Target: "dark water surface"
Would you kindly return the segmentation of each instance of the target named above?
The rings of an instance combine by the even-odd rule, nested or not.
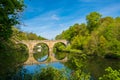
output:
[[[116,70],[120,69],[120,60],[112,59],[107,59],[99,57],[89,57],[87,60],[86,65],[86,69],[89,73],[90,72],[91,75],[94,80],[98,80],[99,77],[105,74],[105,69],[109,67],[111,67],[114,71],[116,68]]]

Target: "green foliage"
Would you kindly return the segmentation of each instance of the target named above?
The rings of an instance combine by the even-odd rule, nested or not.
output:
[[[17,44],[19,45],[15,45],[16,50],[17,52],[15,56],[17,56],[17,61],[20,61],[17,63],[24,63],[28,58],[29,57],[28,50],[27,46],[23,44]]]
[[[28,56],[28,51],[24,45],[17,45],[13,42],[9,40],[7,41],[2,41],[0,47],[0,68],[1,70],[0,75],[0,79],[3,80],[9,80],[7,79],[11,80],[12,76],[17,72],[20,66],[23,62],[27,60]]]
[[[95,28],[99,26],[99,21],[101,17],[101,14],[100,14],[96,12],[91,12],[90,14],[86,16],[87,24],[88,29],[90,32],[94,30]]]
[[[40,73],[38,73],[34,76],[34,80],[67,80],[67,78],[64,71],[63,70],[59,70],[52,67],[46,67],[48,68],[43,68]]]
[[[71,43],[72,48],[75,49],[81,50],[85,49],[87,45],[90,38],[91,37],[87,36],[77,35],[79,36],[75,36],[75,37]]]
[[[116,71],[118,70],[114,70],[110,67],[109,66],[106,70],[105,68],[106,74],[99,78],[99,80],[120,80],[120,70]]]
[[[72,26],[67,30],[62,32],[63,33],[59,35],[55,38],[58,39],[65,39],[69,41],[69,45],[70,46],[66,47],[60,43],[56,44],[54,47],[55,55],[58,59],[62,59],[67,55],[62,52],[69,52],[70,53],[68,57],[68,65],[73,71],[70,75],[70,80],[88,80],[90,79],[90,75],[85,72],[84,71],[86,58],[86,54],[89,55],[97,55],[104,56],[107,58],[111,58],[120,59],[120,17],[113,18],[111,17],[105,17],[101,18],[101,14],[100,14],[96,12],[93,12],[86,16],[87,23],[85,24],[76,24]],[[33,33],[28,33],[20,31],[14,27],[10,27],[17,24],[19,23],[19,22],[17,14],[23,10],[23,6],[22,0],[10,0],[12,1],[6,0],[1,0],[0,3],[0,52],[0,69],[2,69],[0,75],[0,79],[6,80],[11,79],[11,77],[18,69],[18,64],[22,64],[28,57],[28,50],[26,46],[21,44],[20,45],[16,45],[13,41],[24,40],[42,40],[46,39]],[[27,80],[29,79],[32,80],[67,80],[67,78],[64,73],[64,72],[51,67],[49,67],[44,69],[39,73],[35,74],[34,76],[25,74],[24,78]],[[120,78],[120,71],[114,70],[110,68],[106,69],[106,71],[108,73],[99,78],[101,80],[119,80]],[[36,54],[34,55],[36,59],[41,57],[47,54],[48,49],[44,46],[41,47],[46,50],[42,51],[43,54]],[[37,53],[41,53],[42,52],[37,52],[37,47],[33,48]],[[48,57],[48,61],[51,61],[50,57],[49,59]],[[61,52],[63,53],[62,54],[57,52]],[[21,80],[21,78],[17,78],[19,79]],[[8,37],[13,36],[10,38]]]
[[[28,40],[44,40],[46,39],[40,36],[38,36],[34,33],[27,33],[27,36]]]
[[[55,38],[58,39],[65,39],[69,41],[70,41],[71,50],[72,49],[76,49],[80,50],[84,53],[89,54],[87,55],[92,55],[105,56],[107,54],[108,56],[108,54],[112,55],[115,57],[119,58],[120,50],[120,17],[113,18],[108,16],[106,17],[101,18],[101,14],[100,14],[96,12],[92,12],[86,16],[87,24],[76,24],[70,27],[70,28],[63,32]],[[117,55],[115,56],[113,55]]]
[[[81,71],[82,70],[78,70],[74,71],[71,75],[71,76],[70,80],[90,80],[90,75],[86,73]]]
[[[56,43],[53,48],[53,51],[55,55],[55,58],[60,60],[65,58],[67,54],[66,53],[66,48],[64,43]]]
[[[53,51],[55,54],[58,50],[59,52],[64,50],[65,48],[65,44],[60,42],[61,43],[57,43],[54,45],[54,49]]]
[[[60,60],[64,59],[67,55],[67,53],[63,52],[56,52],[55,54],[55,58],[59,60]]]
[[[84,24],[80,25],[79,24],[75,24],[75,25],[69,27],[71,28],[67,29],[69,30],[63,31],[61,35],[56,36],[56,39],[65,39],[71,42],[72,39],[77,35],[78,35],[80,30],[81,30],[82,26],[86,26]]]
[[[70,43],[70,44],[66,49],[66,51],[70,53],[68,56],[68,63],[66,63],[69,68],[73,70],[71,77],[71,80],[88,80],[90,79],[90,75],[85,73],[83,70],[84,68],[85,70],[85,59],[86,54],[89,55],[100,56],[104,56],[105,58],[120,59],[120,17],[115,18],[115,19],[111,17],[105,17],[101,18],[101,14],[100,14],[96,12],[93,12],[86,16],[87,24],[76,24],[72,26],[68,29],[56,37],[56,39],[65,39],[69,41]],[[119,76],[120,77],[117,73],[116,75],[116,71],[114,72],[110,69],[109,70],[108,68],[107,73],[109,73],[99,79],[102,80],[119,80]],[[112,78],[112,75],[114,73],[115,73],[115,76],[114,74]],[[80,50],[80,52],[78,51],[77,53],[77,50]]]
[[[44,40],[46,39],[42,37],[37,35],[34,33],[28,33],[21,31],[15,27],[12,27],[12,29],[13,33],[11,38],[15,41],[24,40]]]
[[[6,40],[11,37],[12,33],[12,27],[11,26],[21,23],[19,21],[19,12],[22,12],[24,7],[23,0],[0,0],[0,40]]]
[[[68,67],[74,71],[71,72],[70,79],[71,80],[89,80],[90,78],[90,77],[89,73],[84,72],[85,66],[86,55],[84,54],[76,54],[72,53],[71,55],[70,53],[69,61],[66,63],[68,63]]]

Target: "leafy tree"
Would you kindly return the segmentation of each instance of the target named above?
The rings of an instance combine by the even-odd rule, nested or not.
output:
[[[87,47],[88,41],[90,38],[91,37],[87,36],[77,35],[79,36],[75,36],[75,37],[71,43],[71,45],[73,49],[78,49],[82,50],[85,49],[86,45]]]
[[[104,56],[107,54],[111,54],[108,56],[114,56],[119,57],[120,51],[120,46],[119,48],[120,44],[120,17],[116,17],[115,19],[109,16],[101,18],[101,14],[100,14],[96,12],[92,12],[86,16],[87,24],[76,24],[70,27],[70,28],[63,32],[55,38],[63,39],[67,39],[66,40],[70,41],[70,45],[72,49],[75,49],[82,50],[83,53],[99,55]]]
[[[107,48],[107,43],[108,43],[104,36],[102,36],[104,35],[100,36],[99,43],[99,48],[100,54],[104,55],[107,51],[106,52]]]
[[[35,35],[37,34],[30,32],[32,33],[26,33],[26,35],[29,41],[30,40],[44,40],[46,39],[40,36]]]
[[[100,24],[98,24],[102,26],[100,27],[108,27],[112,22],[113,24],[114,20],[112,17],[108,16],[100,19]]]
[[[76,25],[70,26],[71,27],[67,30],[62,32],[62,34],[57,36],[56,39],[65,39],[69,41],[70,43],[74,37],[79,34],[79,32],[81,28],[82,27],[78,24],[74,24]]]
[[[19,21],[19,12],[22,12],[24,8],[23,0],[0,0],[0,40],[6,40],[11,37],[12,31],[12,27],[11,26],[21,23]]]
[[[28,40],[27,33],[26,33],[22,31],[21,31],[15,27],[12,27],[12,31],[13,31],[11,39],[15,41],[24,40]]]
[[[96,12],[91,12],[90,14],[86,16],[87,24],[87,26],[90,32],[94,30],[95,28],[99,26],[99,21],[101,18],[101,14],[100,14]]]
[[[38,39],[37,35],[31,32],[32,33],[29,33],[27,34],[28,40],[38,40]]]

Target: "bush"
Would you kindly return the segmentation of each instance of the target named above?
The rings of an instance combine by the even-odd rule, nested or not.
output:
[[[59,70],[52,67],[46,67],[48,68],[43,68],[42,71],[34,76],[36,79],[34,80],[67,80],[67,78],[65,74],[64,75],[64,71]]]
[[[110,67],[109,66],[106,70],[105,68],[106,74],[99,78],[99,80],[120,80],[120,70],[116,71],[118,70],[114,70]]]

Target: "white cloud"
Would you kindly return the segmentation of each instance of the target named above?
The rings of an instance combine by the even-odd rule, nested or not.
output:
[[[60,18],[56,15],[54,14],[50,17],[54,20],[60,20]]]
[[[32,19],[24,21],[26,22],[24,23],[28,26],[23,27],[22,25],[21,29],[24,31],[36,33],[38,35],[40,35],[48,39],[54,39],[56,35],[60,34],[62,31],[68,29],[69,27],[70,26],[76,23],[80,23],[85,21],[84,20],[83,18],[76,18],[78,19],[74,18],[70,19],[69,16],[63,17],[58,17],[61,19],[58,21],[56,23],[56,20],[58,20],[57,15],[54,14],[53,16],[53,13],[49,12],[49,13],[42,15],[40,15]],[[52,20],[51,17],[48,16],[52,15]]]
[[[24,22],[26,26],[21,26],[21,30],[29,32],[32,32],[42,36],[49,39],[53,39],[55,37],[56,33],[59,33],[59,30],[55,31],[55,30],[59,28],[59,24],[55,21],[58,21],[60,18],[56,15],[56,11],[50,11],[52,12],[45,13],[41,15],[40,15],[28,20],[25,20]]]
[[[85,16],[87,15],[82,15],[82,17],[79,15],[78,14],[79,17],[71,15],[67,16],[61,16],[57,15],[58,11],[60,14],[60,11],[58,10],[54,11],[56,10],[49,12],[48,12],[37,16],[31,19],[23,21],[26,23],[24,24],[28,26],[24,27],[22,27],[20,28],[24,31],[36,33],[38,35],[40,35],[48,39],[54,39],[55,36],[59,34],[64,30],[68,29],[70,25],[71,26],[74,25],[76,23],[81,23],[85,22]]]

